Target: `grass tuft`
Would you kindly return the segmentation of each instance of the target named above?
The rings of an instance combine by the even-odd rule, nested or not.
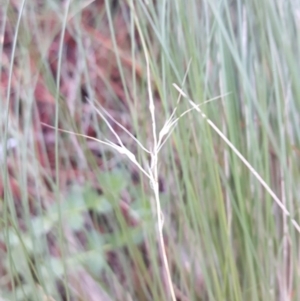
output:
[[[297,1],[285,0],[186,1],[182,0],[136,1],[33,1],[1,1],[0,10],[0,184],[0,301],[47,300],[56,301],[89,300],[171,301],[234,300],[299,300],[299,184],[300,176],[299,87],[300,7]]]

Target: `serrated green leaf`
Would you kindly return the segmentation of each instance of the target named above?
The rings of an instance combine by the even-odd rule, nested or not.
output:
[[[114,170],[114,171],[103,173],[98,177],[100,184],[104,191],[104,193],[112,193],[116,196],[119,196],[122,190],[125,189],[128,184],[128,180],[127,180],[125,175],[123,171]]]
[[[86,190],[84,193],[84,198],[86,206],[89,209],[94,209],[99,213],[106,213],[110,212],[113,208],[111,204],[103,195],[99,195],[95,192],[91,190]]]

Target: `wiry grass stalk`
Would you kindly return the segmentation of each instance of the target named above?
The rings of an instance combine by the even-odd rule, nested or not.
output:
[[[7,88],[6,101],[5,112],[3,140],[3,150],[2,148],[3,156],[3,162],[7,162],[7,147],[9,128],[10,107],[11,101],[12,81],[15,58],[17,48],[17,44],[23,11],[25,6],[26,0],[23,0],[21,3],[14,35],[11,53],[11,59],[9,67],[8,85]],[[10,201],[9,189],[4,189],[4,212],[5,234],[6,242],[9,242],[10,237],[9,236],[9,210],[14,206],[9,205]],[[9,180],[8,176],[8,170],[6,165],[3,172],[3,179],[4,187],[8,187]],[[9,243],[7,243],[8,248],[8,252],[9,266],[13,267],[12,253],[10,249]],[[13,290],[14,297],[16,297],[15,292],[15,288],[16,282],[12,274],[10,274]]]
[[[59,131],[75,135],[99,142],[104,145],[111,147],[116,150],[119,154],[124,155],[149,179],[154,195],[154,200],[156,209],[157,219],[157,226],[159,247],[161,251],[160,253],[162,258],[163,263],[172,300],[176,301],[176,299],[171,277],[171,275],[166,253],[165,244],[163,236],[163,213],[162,213],[159,195],[158,170],[158,153],[161,148],[161,144],[165,142],[162,138],[175,126],[179,118],[178,118],[169,125],[166,121],[167,131],[164,127],[161,131],[159,142],[156,135],[154,135],[154,146],[152,151],[147,150],[139,141],[138,145],[142,147],[142,149],[151,154],[151,165],[148,173],[136,159],[135,155],[131,151],[125,147],[120,138],[104,115],[98,110],[97,111],[98,113],[108,126],[111,131],[117,139],[120,144],[120,146],[110,141],[106,141],[88,136],[86,135],[62,129],[58,129]],[[153,99],[151,94],[149,93],[152,100],[152,105],[150,105],[151,110],[151,114],[153,125],[153,131],[157,132],[156,131],[155,115]],[[42,123],[43,125],[53,129],[55,129],[55,127]],[[130,136],[133,135],[129,132]],[[151,87],[149,86],[149,92]],[[181,116],[184,116],[186,112]],[[117,124],[121,126],[118,122]],[[114,119],[110,117],[112,120]]]
[[[55,191],[59,216],[59,225],[60,223],[59,232],[59,242],[62,253],[63,260],[64,276],[66,280],[68,273],[65,259],[67,255],[66,252],[66,247],[64,237],[64,231],[61,208],[60,187],[60,168],[59,153],[60,155],[59,145],[58,126],[60,110],[59,99],[61,84],[61,73],[64,42],[64,39],[68,21],[68,18],[71,1],[67,0],[64,4],[64,15],[62,25],[59,45],[58,58],[56,80],[55,103],[56,103],[55,108],[55,178],[56,180]],[[66,299],[69,301],[70,299],[70,293],[68,285],[65,281],[64,283],[66,294]]]
[[[151,180],[150,178],[152,188],[154,192],[154,199],[156,206],[157,222],[159,246],[161,250],[161,255],[166,275],[168,287],[169,287],[171,298],[174,301],[176,301],[175,291],[174,290],[170,270],[166,253],[165,244],[163,236],[163,215],[160,202],[159,193],[158,170],[158,154],[160,147],[157,137],[156,131],[155,108],[152,92],[151,86],[151,82],[149,62],[148,56],[147,52],[145,52],[147,68],[148,93],[149,95],[149,109],[151,116],[152,121],[153,141],[153,149],[151,153],[151,166],[150,171]],[[166,134],[169,132],[167,130]]]
[[[75,135],[99,142],[104,145],[111,147],[116,150],[119,154],[124,155],[135,165],[138,167],[138,168],[149,180],[154,193],[154,200],[156,208],[157,220],[158,226],[157,224],[159,246],[161,251],[161,255],[165,270],[172,300],[176,301],[176,299],[171,277],[170,270],[166,254],[165,245],[163,235],[163,214],[161,208],[159,195],[158,172],[158,154],[161,147],[161,143],[164,143],[163,136],[177,124],[173,121],[170,127],[167,122],[166,125],[169,128],[166,130],[163,128],[161,132],[163,133],[160,137],[159,144],[156,135],[154,135],[154,146],[152,151],[147,150],[139,141],[138,145],[142,147],[142,149],[151,154],[151,166],[148,173],[136,159],[135,155],[131,151],[125,147],[120,138],[104,115],[98,110],[97,111],[98,113],[108,126],[111,131],[117,139],[120,144],[120,146],[110,141],[106,141],[95,138],[82,134],[73,132],[68,130],[58,129],[59,131]],[[152,104],[151,113],[153,125],[153,130],[156,131],[155,124],[155,116],[153,100],[152,96],[150,96],[152,99]],[[42,123],[43,125],[53,129],[57,129],[49,125]],[[112,121],[114,119],[111,117]],[[180,119],[178,117],[177,121]],[[117,124],[121,126],[118,122]]]
[[[292,218],[290,213],[289,211],[284,204],[277,196],[274,192],[253,167],[246,159],[228,139],[219,129],[201,110],[195,103],[195,102],[190,99],[185,92],[175,84],[173,84],[173,85],[182,96],[187,99],[194,109],[200,113],[201,115],[213,129],[224,141],[232,150],[245,165],[249,170],[257,179],[270,195],[281,209],[284,214],[289,217],[290,217],[291,222],[298,232],[300,233],[300,226],[295,219]]]
[[[107,140],[106,141],[78,133],[62,129],[58,129],[45,123],[41,123],[45,126],[59,131],[93,140],[102,144],[110,147],[117,151],[119,154],[124,155],[147,177],[153,190],[155,207],[156,208],[157,228],[158,238],[160,253],[167,279],[167,283],[172,300],[176,301],[175,288],[174,290],[170,269],[168,262],[163,234],[163,230],[164,218],[161,206],[159,194],[158,169],[158,156],[161,149],[172,132],[178,121],[188,113],[195,109],[197,110],[201,106],[220,97],[216,97],[198,105],[194,105],[193,108],[187,110],[180,114],[180,116],[176,118],[174,117],[180,99],[179,97],[175,108],[170,117],[165,123],[159,133],[159,138],[157,138],[156,130],[155,107],[151,89],[151,82],[148,55],[146,55],[148,85],[149,101],[149,109],[151,117],[153,136],[153,149],[149,150],[139,141],[124,127],[118,122],[103,108],[104,114],[90,101],[89,102],[98,114],[105,122],[108,127],[117,140],[120,145],[115,144],[111,141]],[[109,122],[105,115],[106,115],[129,135],[137,144],[143,150],[151,155],[151,164],[148,172],[137,160],[135,156],[123,143],[121,139]]]

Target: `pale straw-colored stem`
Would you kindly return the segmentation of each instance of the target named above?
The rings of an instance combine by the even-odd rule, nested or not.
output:
[[[173,84],[173,85],[181,95],[187,99],[194,109],[200,113],[201,115],[213,129],[223,140],[232,150],[244,164],[249,170],[256,178],[266,190],[281,209],[286,216],[290,217],[291,222],[298,232],[300,233],[300,227],[298,223],[292,218],[290,213],[283,203],[276,195],[266,182],[263,179],[259,174],[246,159],[229,140],[219,129],[202,111],[191,99],[189,99],[187,95],[175,84]]]

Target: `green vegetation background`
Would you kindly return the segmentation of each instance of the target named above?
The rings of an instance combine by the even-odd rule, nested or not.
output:
[[[300,300],[299,277],[299,221],[300,87],[300,3],[292,0],[210,0],[44,1],[1,1],[1,19],[0,152],[1,175],[0,224],[0,300],[108,300],[172,300],[158,240],[157,215],[152,188],[145,174],[120,151],[120,140],[147,173],[151,154],[140,147],[136,140],[153,153],[152,121],[149,106],[151,98],[155,107],[155,118],[158,135],[174,112],[172,121],[177,120],[163,138],[168,138],[158,154],[159,203],[162,209],[164,242],[176,300],[279,300]],[[101,139],[104,143],[59,131],[58,127],[65,130]],[[202,117],[188,99],[200,107],[208,119]],[[174,83],[189,96],[184,98],[174,87]],[[238,151],[250,163],[250,168],[239,158]],[[218,128],[235,148],[231,147],[214,127]],[[146,53],[149,58],[150,77],[147,77]],[[194,110],[175,120],[190,108]],[[148,92],[149,83],[153,97]]]

